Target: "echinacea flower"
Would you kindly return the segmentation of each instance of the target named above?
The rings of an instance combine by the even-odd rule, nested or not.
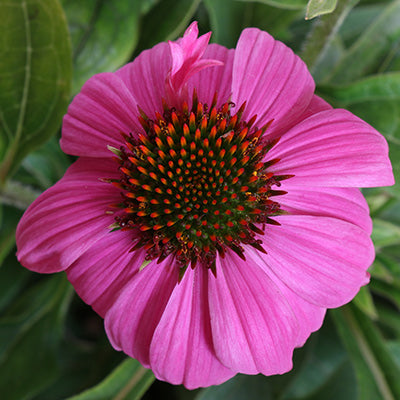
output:
[[[211,34],[198,37],[197,23],[192,24],[178,41],[159,44],[114,73],[102,73],[91,78],[73,100],[64,119],[61,146],[66,153],[79,157],[59,182],[40,196],[26,211],[17,229],[18,258],[25,267],[43,274],[64,271],[78,293],[105,321],[105,327],[112,345],[152,369],[157,378],[192,388],[222,383],[237,373],[270,375],[284,373],[292,369],[292,354],[322,323],[326,310],[349,302],[369,279],[367,270],[374,258],[369,210],[358,188],[394,184],[386,140],[373,128],[346,110],[334,109],[314,93],[315,84],[304,63],[291,50],[265,32],[252,28],[243,30],[235,50],[208,43]]]

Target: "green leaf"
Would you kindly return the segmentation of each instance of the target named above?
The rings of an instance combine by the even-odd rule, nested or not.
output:
[[[353,362],[357,375],[359,391],[358,400],[374,400],[378,399],[387,400],[394,400],[400,398],[400,382],[398,378],[400,375],[400,369],[394,360],[385,343],[379,331],[369,318],[354,306],[350,304],[339,309],[331,310],[339,333],[344,343]]]
[[[400,281],[400,268],[398,260],[391,255],[386,253],[388,249],[384,249],[385,251],[381,253],[377,253],[371,272],[373,276],[381,280],[389,283],[393,283],[396,279]]]
[[[392,341],[388,343],[388,345],[389,349],[393,355],[394,358],[397,363],[397,364],[400,368],[400,341]]]
[[[17,181],[9,180],[5,184],[0,190],[0,203],[24,210],[39,196],[40,192],[29,187],[24,185]]]
[[[305,8],[308,0],[239,0],[242,1],[249,2],[256,1],[275,7],[279,8],[292,10],[301,9]]]
[[[329,58],[329,66],[331,69],[332,61],[332,49],[336,51],[336,47],[340,44],[337,39],[337,33],[349,13],[359,0],[342,0],[334,13],[325,16],[313,23],[312,28],[305,41],[301,54],[301,58],[305,61],[311,72],[318,81],[322,74],[318,71],[319,65],[324,63]]]
[[[114,71],[129,60],[137,44],[139,31],[139,19],[141,15],[142,5],[140,0],[115,0],[111,1],[97,0],[88,1],[74,0],[61,0],[67,17],[72,40],[74,68],[72,93],[77,93],[85,82],[96,73]]]
[[[60,274],[49,280],[39,283],[32,289],[24,294],[14,306],[9,308],[0,319],[0,367],[2,371],[0,378],[0,393],[8,400],[21,400],[30,399],[49,385],[57,378],[59,370],[56,355],[56,350],[60,340],[62,332],[61,327],[70,295],[70,286],[64,276]]]
[[[307,3],[306,15],[305,19],[310,19],[326,14],[333,12],[335,9],[337,4],[337,0],[309,0],[308,5]]]
[[[400,309],[400,281],[394,282],[389,283],[378,279],[374,279],[371,283],[371,288],[375,293],[379,293],[383,297],[390,301],[396,306],[399,311]]]
[[[226,0],[204,0],[203,2],[209,16],[212,33],[212,41],[229,48],[234,48],[241,32],[249,18],[252,11],[253,3],[247,3],[238,1]]]
[[[331,320],[328,315],[320,331],[312,335],[306,345],[309,349],[306,354],[304,362],[300,366],[294,365],[295,376],[285,387],[281,396],[282,400],[334,400],[338,399],[345,400],[354,400],[356,392],[356,379],[351,365],[341,342],[337,335]]]
[[[52,138],[37,150],[29,154],[23,161],[21,171],[17,171],[16,179],[21,181],[29,179],[29,183],[42,188],[42,189],[46,189],[61,178],[71,163],[67,155],[61,151],[57,138]]]
[[[282,40],[287,39],[291,36],[287,29],[289,25],[298,15],[298,11],[294,10],[286,10],[270,6],[262,3],[226,0],[204,0],[204,5],[208,12],[212,34],[211,40],[226,47],[231,48],[235,47],[238,39],[243,29],[249,26],[257,27],[268,32],[276,38]]]
[[[147,389],[155,379],[155,378],[151,371],[142,367],[138,361],[129,358],[124,361],[101,382],[92,388],[87,390],[80,394],[66,399],[67,400],[107,400],[111,399],[116,400],[135,400],[140,399]]]
[[[15,243],[15,235],[16,229],[18,222],[22,215],[22,212],[12,207],[4,205],[0,205],[3,215],[0,222],[0,266],[2,265],[3,261],[9,253],[13,247]]]
[[[0,0],[0,30],[3,36],[0,45],[0,184],[11,174],[22,159],[34,148],[49,138],[59,127],[61,119],[68,103],[71,74],[71,54],[69,38],[65,17],[62,9],[57,0],[22,0],[16,1]]]
[[[359,38],[363,31],[367,29],[374,21],[378,15],[382,13],[387,5],[385,2],[379,2],[379,4],[369,4],[365,5],[363,1],[358,6],[353,9],[344,22],[340,30],[340,35],[344,42],[349,46],[355,41]]]
[[[399,313],[398,309],[396,309],[389,307],[385,304],[384,306],[380,306],[378,310],[379,314],[379,320],[380,324],[385,330],[389,330],[391,337],[395,337],[400,340],[400,322]]]
[[[9,255],[4,261],[0,269],[0,291],[1,295],[0,300],[0,313],[2,313],[5,309],[18,295],[23,287],[31,276],[31,272],[21,266],[18,262],[13,254],[9,254]],[[13,243],[15,240],[13,236]]]
[[[400,245],[400,228],[399,226],[388,221],[380,220],[382,219],[375,218],[373,227],[372,238],[375,245],[378,249],[383,247],[395,245]]]
[[[356,297],[353,300],[354,304],[370,318],[374,320],[378,319],[378,313],[375,306],[370,290],[368,286],[363,286],[360,290]]]
[[[208,388],[204,390],[197,396],[195,400],[217,400],[221,399],[228,400],[257,399],[273,400],[277,399],[286,400],[354,400],[356,391],[355,376],[351,365],[348,360],[346,352],[337,336],[331,321],[328,317],[322,329],[311,337],[302,349],[297,349],[294,354],[294,369],[287,374],[267,377],[262,375],[254,376],[238,375],[222,385]]]
[[[333,100],[337,106],[346,107],[352,104],[371,101],[394,100],[400,100],[400,72],[392,72],[394,73],[389,73],[370,76],[370,77],[358,80],[347,85],[320,85],[319,92],[327,96]]]
[[[200,3],[200,0],[161,0],[154,6],[148,14],[143,17],[141,24],[142,27],[140,35],[140,39],[137,53],[143,50],[151,48],[156,44],[163,41],[176,39],[186,28],[197,9]]]
[[[400,39],[400,27],[399,23],[400,15],[400,0],[396,0],[388,4],[383,11],[375,19],[359,37],[356,41],[344,54],[340,62],[336,65],[327,81],[339,84],[349,83],[364,76],[378,68],[384,56]]]
[[[385,211],[391,210],[393,205],[396,205],[397,199],[394,195],[386,191],[379,188],[370,188],[362,190],[367,202],[370,210],[370,214],[372,218],[378,217],[382,214],[385,214]]]

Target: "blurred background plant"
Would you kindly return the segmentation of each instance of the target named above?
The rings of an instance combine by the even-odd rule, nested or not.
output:
[[[141,368],[137,362],[112,349],[105,335],[101,319],[75,295],[63,274],[47,277],[31,273],[20,266],[15,258],[15,229],[23,212],[36,196],[59,179],[74,159],[62,153],[58,144],[62,116],[69,102],[86,80],[96,73],[115,70],[158,42],[177,38],[192,20],[198,20],[201,33],[213,30],[212,41],[233,48],[243,28],[250,26],[260,27],[287,44],[305,60],[317,83],[317,93],[336,107],[344,107],[364,119],[386,136],[390,146],[390,155],[397,180],[400,174],[400,0],[97,0],[0,0],[0,264],[0,394],[4,400],[97,400],[150,399],[163,398],[183,400],[239,399],[252,398],[291,400],[395,400],[400,398],[400,186],[364,191],[370,206],[374,224],[373,238],[377,255],[371,270],[371,284],[363,288],[352,303],[337,310],[329,311],[323,329],[312,335],[304,347],[295,351],[293,371],[282,376],[237,376],[221,386],[195,391],[155,381],[151,372]]]

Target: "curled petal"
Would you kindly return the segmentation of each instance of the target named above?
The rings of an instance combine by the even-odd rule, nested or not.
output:
[[[188,99],[188,92],[187,83],[189,78],[205,68],[224,65],[219,59],[201,59],[206,50],[212,32],[210,32],[198,38],[198,33],[197,22],[193,22],[186,31],[182,39],[178,41],[169,43],[172,60],[172,66],[167,75],[166,82],[166,99],[169,104],[175,106],[180,106],[183,100]]]

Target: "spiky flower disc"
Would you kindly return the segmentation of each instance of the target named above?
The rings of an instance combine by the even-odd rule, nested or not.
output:
[[[286,193],[273,188],[286,176],[274,176],[267,168],[277,160],[263,162],[266,152],[276,143],[264,140],[263,135],[269,124],[260,129],[252,126],[255,118],[247,122],[241,120],[245,104],[232,116],[233,104],[227,103],[217,109],[217,95],[210,107],[199,102],[194,92],[191,110],[185,102],[180,111],[164,106],[164,115],[156,114],[154,121],[142,113],[141,123],[145,131],[136,141],[132,136],[124,135],[125,145],[118,150],[121,175],[121,180],[113,184],[123,189],[123,213],[115,218],[118,226],[125,230],[140,228],[141,234],[133,249],[145,246],[148,260],[156,258],[161,261],[169,255],[174,254],[181,268],[181,275],[190,263],[193,268],[197,262],[209,268],[216,274],[215,261],[217,254],[224,255],[226,248],[230,248],[245,260],[242,243],[251,245],[260,251],[264,251],[256,234],[264,234],[257,224],[276,223],[271,217],[280,213],[280,205],[270,197]]]

